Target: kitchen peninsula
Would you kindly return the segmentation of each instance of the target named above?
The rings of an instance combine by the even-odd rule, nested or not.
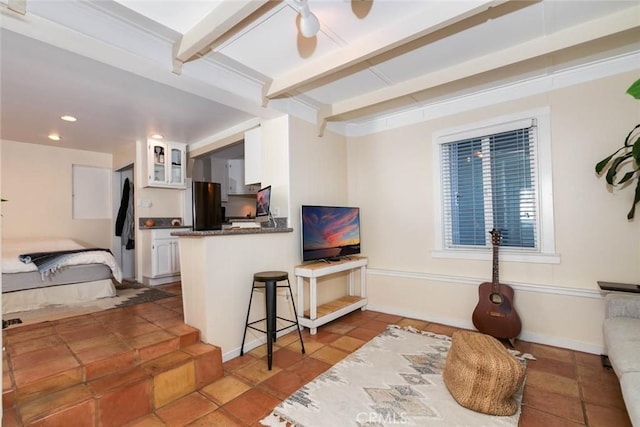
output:
[[[178,237],[179,241],[184,317],[185,323],[201,330],[201,341],[222,347],[223,360],[228,360],[239,355],[252,285],[253,276],[255,272],[274,270],[287,271],[292,281],[294,264],[290,261],[296,259],[294,230],[283,225],[279,218],[277,227],[250,228],[197,231],[176,231],[171,234]],[[278,302],[278,315],[289,318],[294,318],[290,305],[283,300]],[[262,343],[262,334],[251,335],[248,331],[245,351]],[[253,304],[251,318],[256,319],[264,317],[264,304]]]

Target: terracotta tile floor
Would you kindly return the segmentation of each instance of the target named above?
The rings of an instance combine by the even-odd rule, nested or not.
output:
[[[266,366],[266,346],[261,346],[242,356],[224,363],[224,376],[215,382],[204,385],[197,391],[163,406],[151,414],[138,419],[128,426],[256,426],[276,405],[301,386],[323,372],[374,337],[389,324],[396,324],[447,335],[451,335],[457,328],[371,311],[357,311],[324,326],[312,337],[305,328],[303,337],[307,354],[301,355],[297,334],[292,333],[278,339],[274,348],[273,368],[270,372]],[[591,427],[630,426],[617,379],[613,371],[603,368],[599,356],[565,349],[521,341],[516,341],[517,350],[533,354],[538,360],[528,362],[520,426],[587,426]],[[41,367],[43,358],[56,355],[55,364],[46,365],[73,376],[75,364],[53,336],[40,333],[25,341],[19,359],[20,363],[31,365],[37,358]],[[169,329],[179,330],[185,326],[174,319],[163,318],[158,310],[159,318],[152,323],[159,329],[145,325],[123,325],[123,319],[113,315],[113,329],[135,341],[137,336],[146,336],[151,332],[159,334]],[[100,337],[92,338],[90,326],[81,333],[80,322],[68,333],[77,335],[77,347],[83,349],[87,363],[99,357]],[[6,402],[3,426],[18,425]],[[180,288],[175,285],[169,288],[179,294]],[[145,346],[143,339],[135,345]]]

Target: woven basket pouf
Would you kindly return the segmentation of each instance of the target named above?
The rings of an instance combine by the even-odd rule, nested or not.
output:
[[[519,389],[523,383],[525,374],[525,368],[515,357],[511,355],[499,341],[491,336],[480,333],[467,331],[456,331],[452,336],[452,342],[447,357],[443,374],[444,383],[456,401],[461,405],[469,409],[487,414],[505,416],[514,414],[519,406],[513,396]]]

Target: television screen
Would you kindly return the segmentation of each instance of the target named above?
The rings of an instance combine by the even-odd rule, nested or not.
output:
[[[303,261],[323,259],[328,260],[335,260],[341,257],[360,253],[360,219],[359,208],[355,207],[312,206],[302,205],[301,211],[302,255]]]
[[[271,186],[267,186],[267,187],[260,189],[257,194],[256,205],[256,218],[261,217],[268,216],[270,211],[270,202]]]

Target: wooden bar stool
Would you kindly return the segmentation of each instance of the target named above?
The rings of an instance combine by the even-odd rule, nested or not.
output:
[[[304,344],[302,338],[296,309],[287,272],[279,271],[262,271],[254,274],[251,293],[246,320],[240,355],[244,355],[244,346],[246,335],[248,328],[267,334],[267,345],[268,369],[272,370],[272,351],[273,343],[276,339],[277,333],[294,325],[295,325],[298,332],[303,355],[305,353]],[[277,288],[288,288],[290,298],[294,313],[295,320],[286,319],[277,315],[276,296]],[[249,323],[249,319],[253,294],[256,289],[264,289],[265,293],[266,317]],[[276,326],[277,319],[287,322],[287,326],[277,329]],[[266,330],[259,328],[253,325],[266,320]],[[287,284],[279,285],[277,283],[286,280]]]

